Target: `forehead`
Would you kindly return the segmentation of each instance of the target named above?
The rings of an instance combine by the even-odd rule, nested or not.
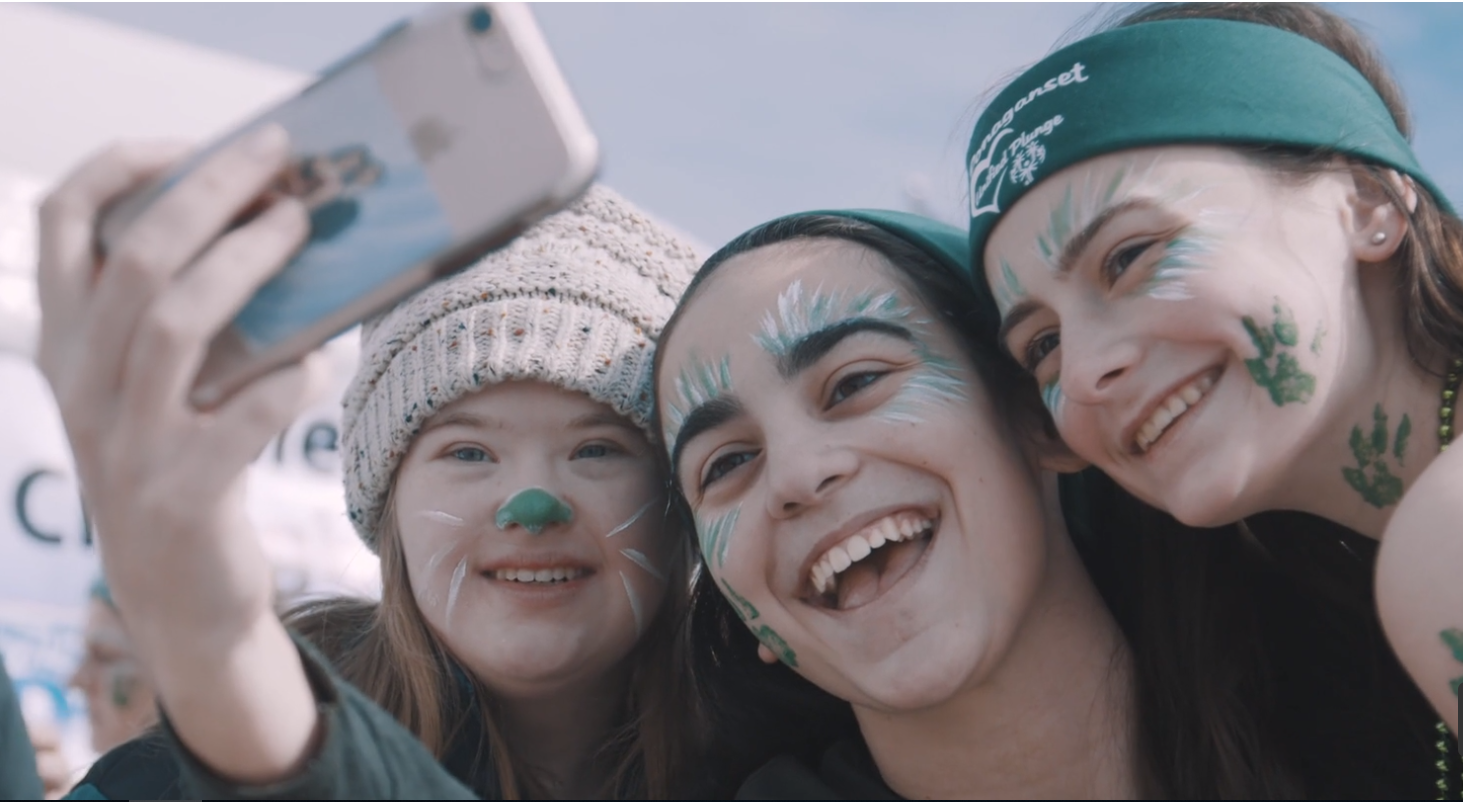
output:
[[[756,345],[749,333],[761,328],[764,314],[789,303],[788,293],[797,291],[808,303],[819,296],[855,299],[864,295],[895,294],[903,303],[918,306],[885,257],[872,249],[856,243],[828,238],[819,238],[778,243],[741,254],[726,261],[691,298],[669,340],[663,343],[665,366],[670,367],[694,353],[705,358],[713,358]]]
[[[1047,179],[1020,198],[1002,218],[987,241],[984,255],[987,274],[991,275],[1003,258],[1014,265],[1035,258],[1048,258],[1042,248],[1052,249],[1065,235],[1074,234],[1111,205],[1139,198],[1171,207],[1201,204],[1220,198],[1219,189],[1252,191],[1260,186],[1265,174],[1236,150],[1214,146],[1164,146],[1106,154],[1066,168]]]

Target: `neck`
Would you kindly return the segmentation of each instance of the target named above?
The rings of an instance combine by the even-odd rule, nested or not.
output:
[[[517,758],[531,769],[553,799],[601,798],[615,764],[604,755],[604,748],[622,717],[629,676],[628,667],[621,667],[591,681],[555,687],[552,691],[527,697],[498,696],[503,738]]]
[[[1418,365],[1403,338],[1405,305],[1390,269],[1365,264],[1360,271],[1357,319],[1344,321],[1344,330],[1362,334],[1336,344],[1341,355],[1333,399],[1322,412],[1322,426],[1295,463],[1295,475],[1272,483],[1279,490],[1266,509],[1294,509],[1315,514],[1379,540],[1402,496],[1440,451],[1439,414],[1446,358],[1433,365]]]
[[[896,713],[855,708],[861,731],[885,782],[904,798],[1132,798],[1138,794],[1135,754],[1132,739],[1129,653],[1125,641],[1087,575],[1065,529],[1055,491],[1055,478],[1049,476],[1047,490],[1049,561],[1047,574],[1011,648],[1000,664],[945,703],[924,710]]]

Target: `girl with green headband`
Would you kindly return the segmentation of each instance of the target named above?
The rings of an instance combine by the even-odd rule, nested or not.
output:
[[[999,342],[1038,381],[1055,427],[1074,451],[1136,494],[1193,526],[1239,526],[1258,538],[1281,566],[1347,592],[1358,603],[1338,628],[1358,644],[1377,637],[1369,574],[1377,566],[1376,595],[1389,635],[1434,707],[1456,728],[1456,680],[1463,666],[1463,596],[1455,579],[1463,559],[1457,495],[1463,456],[1438,456],[1454,436],[1453,411],[1463,353],[1463,225],[1410,151],[1407,110],[1368,42],[1340,17],[1320,6],[1224,4],[1150,8],[1053,54],[1012,82],[982,115],[969,148],[971,247],[1002,320]],[[1397,687],[1389,659],[1371,657],[1377,676],[1356,690],[1411,707],[1416,695]],[[1453,742],[1439,724],[1434,741],[1441,793],[1461,791]]]
[[[1259,643],[1315,623],[1300,613],[1264,614],[1286,591],[1243,541],[1190,531],[1146,507],[1098,475],[1058,479],[1048,470],[1072,468],[1072,456],[1043,430],[1037,388],[993,347],[996,315],[976,306],[963,231],[901,213],[859,211],[799,214],[757,227],[723,248],[701,268],[663,334],[656,369],[658,427],[697,532],[703,561],[694,600],[697,673],[721,678],[710,713],[723,750],[769,745],[791,723],[819,717],[831,724],[822,741],[784,742],[786,754],[751,774],[738,798],[1198,797],[1259,798],[1346,794],[1404,795],[1430,781],[1391,786],[1369,773],[1370,761],[1343,763],[1325,731],[1298,742],[1286,727],[1316,707],[1278,694]],[[1355,699],[1329,699],[1340,714],[1356,713]]]

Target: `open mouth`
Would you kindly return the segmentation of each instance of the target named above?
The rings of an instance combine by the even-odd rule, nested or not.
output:
[[[540,569],[502,569],[489,571],[484,574],[492,580],[530,585],[551,585],[567,583],[588,575],[590,570],[579,567],[553,567]]]
[[[832,546],[815,560],[809,572],[809,583],[812,589],[811,601],[827,609],[851,610],[869,603],[900,580],[920,560],[938,528],[939,517],[913,510],[903,510],[881,518]]]
[[[1214,386],[1223,371],[1222,367],[1208,371],[1185,384],[1159,403],[1149,417],[1138,429],[1132,445],[1133,452],[1139,455],[1146,454],[1162,441],[1165,435],[1194,407],[1199,404]]]

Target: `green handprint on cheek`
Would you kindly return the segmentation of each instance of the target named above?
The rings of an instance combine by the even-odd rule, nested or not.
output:
[[[1299,332],[1290,309],[1277,298],[1274,305],[1275,323],[1263,328],[1248,316],[1242,318],[1242,323],[1259,353],[1258,357],[1244,361],[1255,382],[1268,391],[1274,404],[1279,407],[1291,402],[1305,404],[1313,396],[1316,378],[1302,369],[1297,359],[1289,350],[1298,345]]]
[[[760,617],[758,609],[737,592],[723,579],[720,584],[733,608],[757,639],[770,650],[784,663],[790,667],[797,668],[798,664],[795,651],[767,624],[753,624],[752,622]]]

